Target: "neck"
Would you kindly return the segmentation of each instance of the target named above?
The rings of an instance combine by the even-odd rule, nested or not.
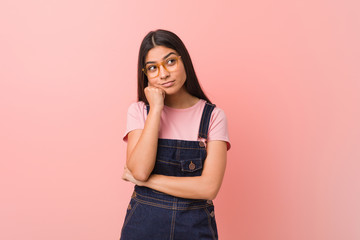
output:
[[[192,106],[198,102],[199,98],[193,96],[186,91],[185,88],[181,88],[180,91],[175,94],[170,95],[166,95],[164,102],[165,105],[172,108],[180,108],[178,109],[184,108],[188,108]]]

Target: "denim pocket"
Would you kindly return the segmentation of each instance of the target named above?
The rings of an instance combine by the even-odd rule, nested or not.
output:
[[[179,161],[181,162],[181,171],[186,172],[194,172],[199,170],[203,168],[203,166],[201,158],[197,158],[195,159],[191,159],[183,160]]]

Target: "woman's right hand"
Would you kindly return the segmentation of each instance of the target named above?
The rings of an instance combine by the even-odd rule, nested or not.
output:
[[[150,86],[149,86],[144,89],[144,91],[145,95],[149,103],[151,110],[151,108],[161,110],[163,109],[165,96],[165,91],[162,89],[156,87]]]

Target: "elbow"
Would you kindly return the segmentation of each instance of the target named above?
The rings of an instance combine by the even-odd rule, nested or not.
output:
[[[151,172],[146,170],[146,169],[141,168],[134,166],[133,166],[129,164],[127,167],[131,173],[132,175],[137,181],[146,182],[150,176]]]
[[[145,182],[147,181],[150,175],[151,174],[148,174],[143,171],[136,171],[132,172],[133,177],[138,181]]]
[[[211,189],[206,195],[206,199],[209,200],[214,200],[216,197],[218,192],[219,191],[215,189]]]
[[[203,193],[203,199],[210,200],[214,200],[216,197],[219,191],[220,187],[215,183],[207,183],[204,188],[205,191]]]

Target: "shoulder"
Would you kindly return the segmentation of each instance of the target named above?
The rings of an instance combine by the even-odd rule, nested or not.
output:
[[[137,129],[143,129],[144,127],[145,120],[146,116],[146,106],[144,102],[138,101],[140,102],[135,102],[130,104],[128,108],[127,117],[127,122],[125,134],[124,134],[123,139],[126,143],[127,141],[127,136],[130,131]]]
[[[128,110],[139,109],[146,109],[146,106],[144,102],[142,101],[137,101],[139,102],[134,102],[129,105]]]
[[[142,101],[137,101],[139,102],[134,102],[129,105],[128,110],[128,115],[140,114],[144,113],[145,110],[146,112],[146,106],[144,102]]]
[[[227,150],[229,150],[231,146],[230,140],[229,139],[228,126],[228,122],[227,117],[224,110],[218,107],[215,107],[211,115],[209,127],[209,132],[208,139],[209,141],[214,140],[221,140],[227,142]]]
[[[211,115],[211,117],[210,121],[213,122],[223,121],[227,121],[227,118],[224,110],[223,109],[216,106],[215,106]]]
[[[212,104],[202,99],[200,99],[201,104],[200,105],[201,110],[203,113],[203,115],[207,115],[211,110],[210,121],[210,125],[211,125],[215,122],[220,122],[227,121],[226,115],[223,109],[217,106],[215,105],[217,104]],[[211,107],[213,107],[212,111],[211,108]]]

